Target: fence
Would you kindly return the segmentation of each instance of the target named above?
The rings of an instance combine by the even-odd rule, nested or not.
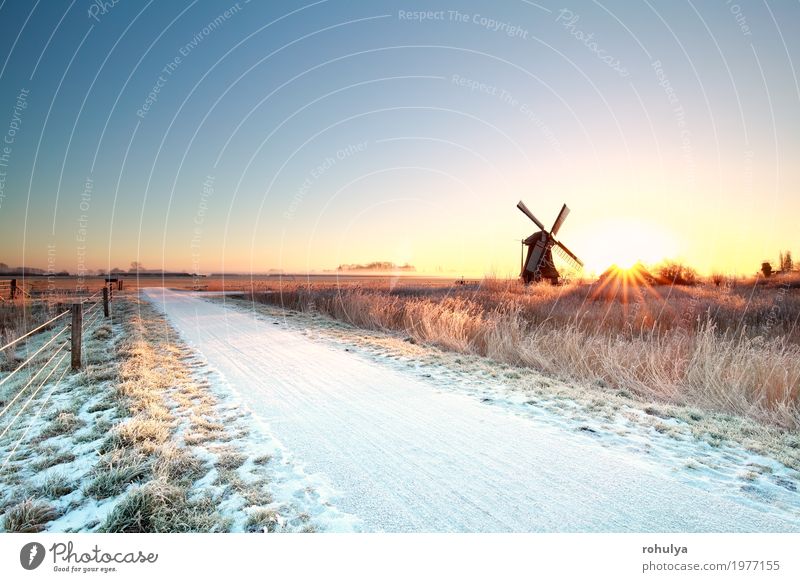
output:
[[[92,290],[99,288],[101,284],[109,288],[109,291],[123,291],[123,279],[118,277],[108,277],[104,279],[100,277],[93,277],[81,280],[75,277],[59,277],[51,278],[38,275],[31,275],[23,278],[8,278],[0,279],[0,303],[18,300],[45,300],[56,302],[62,299],[76,300]]]
[[[17,297],[23,293],[23,288],[17,285],[17,279],[8,279],[6,280],[0,280],[0,301],[12,301]]]
[[[0,347],[0,354],[5,353],[25,342],[27,351],[25,360],[0,379],[0,398],[13,378],[23,378],[24,384],[8,402],[0,402],[0,421],[6,416],[15,404],[23,398],[27,398],[17,412],[0,432],[0,440],[6,435],[54,375],[60,372],[55,383],[50,389],[34,418],[38,417],[69,370],[79,370],[82,366],[82,338],[97,322],[109,317],[109,290],[105,287],[91,296],[76,302],[44,323]],[[25,439],[33,423],[32,421],[20,439],[16,443],[5,460],[0,459],[0,470],[11,459],[20,443]],[[46,332],[52,332],[38,347],[29,345]],[[70,366],[61,366],[70,354]],[[28,373],[27,379],[22,375]]]

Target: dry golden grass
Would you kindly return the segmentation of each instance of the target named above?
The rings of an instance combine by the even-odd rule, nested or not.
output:
[[[110,437],[115,446],[126,447],[138,447],[147,451],[154,451],[169,440],[172,420],[169,416],[162,419],[154,419],[145,413],[136,416],[116,426]]]
[[[800,427],[800,290],[800,281],[787,278],[766,283],[741,282],[726,286],[650,287],[619,279],[604,284],[536,285],[525,287],[515,281],[488,280],[477,286],[457,288],[400,286],[391,291],[375,286],[294,286],[246,296],[251,300],[307,312],[318,312],[365,329],[402,332],[414,341],[431,344],[450,350],[489,357],[500,362],[533,368],[572,381],[600,383],[625,389],[644,398],[741,415],[790,429]]]

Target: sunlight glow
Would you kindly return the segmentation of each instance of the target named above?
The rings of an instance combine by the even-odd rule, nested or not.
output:
[[[679,249],[674,237],[660,226],[632,219],[622,219],[595,223],[587,229],[585,240],[581,242],[587,270],[600,274],[614,264],[621,269],[629,269],[640,262],[651,266],[676,255]]]

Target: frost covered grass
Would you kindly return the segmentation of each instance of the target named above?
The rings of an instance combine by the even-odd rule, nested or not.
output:
[[[282,525],[268,531],[293,531],[301,528],[295,515],[304,510],[275,501],[271,492],[273,467],[249,461],[253,447],[250,422],[240,407],[218,396],[202,361],[188,349],[163,315],[143,301],[131,317],[127,337],[120,350],[118,378],[114,398],[124,417],[111,428],[98,449],[102,456],[85,491],[97,499],[114,498],[113,506],[95,531],[112,532],[210,532],[249,531],[245,525],[253,509],[265,507],[277,514]]]
[[[71,433],[86,423],[70,411],[63,410],[57,412],[50,422],[48,426],[39,434],[38,439],[45,440],[62,435]]]
[[[306,507],[292,508],[291,504],[275,502],[270,491],[274,466],[249,462],[250,452],[258,446],[249,442],[248,420],[242,411],[217,397],[209,380],[209,372],[152,305],[130,296],[116,300],[112,307],[113,320],[99,319],[84,331],[85,366],[78,372],[65,371],[63,382],[46,384],[29,405],[34,414],[27,413],[0,438],[0,531],[208,532],[243,531],[252,509],[266,507],[284,520],[280,532],[302,529],[296,515],[304,512]],[[22,389],[26,378],[14,378],[2,388],[0,407]],[[33,349],[47,339],[50,330],[34,337]],[[6,418],[13,416],[24,398],[20,398]],[[70,364],[68,358],[58,373]]]
[[[261,508],[257,508],[251,512],[246,523],[247,531],[260,531],[267,532],[274,531],[278,523],[278,515],[272,510]]]
[[[140,304],[130,319],[129,333],[122,346],[115,396],[125,418],[115,425],[99,447],[101,457],[93,471],[93,478],[86,488],[86,493],[98,499],[120,496],[118,501],[97,530],[108,532],[225,531],[231,526],[212,503],[191,498],[190,492],[194,482],[210,470],[194,452],[176,446],[181,415],[185,414],[192,403],[176,404],[172,397],[174,393],[192,392],[204,396],[183,360],[173,332],[147,305]]]
[[[90,474],[92,479],[85,488],[85,493],[99,500],[105,499],[119,495],[132,483],[136,483],[146,477],[149,473],[150,466],[149,459],[141,453],[122,448],[116,448],[103,455]]]
[[[800,293],[795,279],[743,282],[718,287],[710,284],[691,287],[650,287],[621,279],[592,285],[581,283],[557,287],[546,285],[523,286],[516,281],[486,280],[481,285],[458,287],[399,285],[392,290],[371,285],[293,285],[246,295],[247,300],[309,313],[318,312],[363,329],[400,332],[410,341],[428,344],[461,353],[488,357],[497,362],[535,369],[551,376],[592,385],[608,385],[646,400],[734,414],[787,429],[800,427]]]
[[[161,479],[154,479],[140,487],[136,487],[116,505],[98,531],[104,532],[127,533],[156,532],[204,532],[221,531],[227,524],[221,521],[214,502],[209,496],[195,501],[188,497],[188,489]]]
[[[54,375],[36,391],[25,389],[27,378],[14,378],[4,386],[0,399],[10,403],[3,428],[7,430],[0,442],[0,528],[18,532],[19,523],[27,521],[35,524],[36,531],[48,529],[59,520],[81,512],[87,504],[83,486],[97,457],[95,451],[108,429],[118,418],[115,406],[95,407],[111,389],[112,380],[116,377],[115,344],[122,334],[125,308],[123,303],[114,306],[121,317],[113,324],[94,317],[86,321],[84,331],[84,359],[87,364],[81,372],[69,373],[69,359],[51,366]],[[23,354],[28,353],[47,340],[55,331],[45,330],[15,348]],[[97,334],[102,327],[107,332]]]
[[[34,533],[43,531],[47,523],[57,517],[57,513],[54,507],[44,501],[31,499],[27,499],[17,504],[12,506],[5,511],[4,520],[4,528],[6,532],[23,533]]]

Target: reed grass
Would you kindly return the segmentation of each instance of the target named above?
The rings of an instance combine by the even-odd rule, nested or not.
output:
[[[291,285],[277,290],[248,293],[249,300],[305,312],[317,312],[365,329],[400,332],[420,342],[459,352],[484,356],[503,363],[534,368],[550,375],[574,382],[599,383],[627,390],[643,398],[739,415],[788,429],[800,428],[800,279],[788,277],[771,281],[735,281],[719,286],[709,283],[691,287],[649,286],[620,278],[602,283],[524,286],[515,281],[488,279],[473,287],[403,286],[391,290],[380,286]]]

